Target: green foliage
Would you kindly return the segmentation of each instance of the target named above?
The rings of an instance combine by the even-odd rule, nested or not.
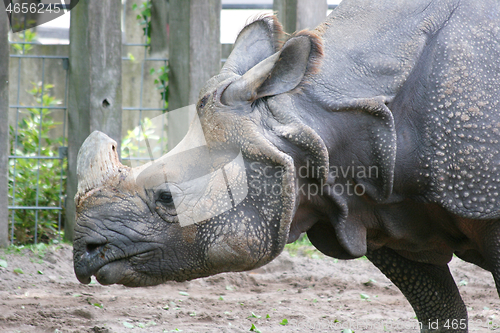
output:
[[[36,36],[36,31],[35,33],[33,29],[30,29],[14,34],[17,38],[16,38],[18,42],[29,42],[27,43],[33,42]],[[19,44],[15,42],[17,41],[13,41],[12,46],[18,53],[19,54],[27,54],[33,47],[33,45],[29,44]]]
[[[312,244],[308,238],[306,234],[300,236],[296,241],[290,244],[285,244],[285,248],[291,256],[297,256],[297,255],[309,257],[315,259],[323,258],[325,256],[315,248]]]
[[[123,321],[123,325],[127,328],[133,329],[135,327],[134,325],[130,323],[125,321],[124,323]]]
[[[164,102],[164,109],[168,109],[168,93],[169,89],[168,85],[169,79],[169,67],[167,66],[162,66],[157,70],[155,72],[154,68],[151,68],[150,73],[152,75],[156,73],[158,76],[154,81],[154,83],[156,87],[160,92],[161,96],[161,98]]]
[[[360,293],[360,295],[361,299],[365,300],[369,300],[370,298],[370,296],[366,294],[362,293]]]
[[[259,315],[257,315],[253,312],[251,312],[251,315],[246,318],[256,318],[258,319],[262,317]]]
[[[20,268],[16,268],[12,271],[16,274],[24,274],[23,270]]]
[[[51,139],[49,132],[59,124],[54,121],[50,115],[50,109],[43,108],[56,105],[61,102],[49,93],[53,85],[45,84],[42,95],[42,85],[33,83],[33,87],[29,92],[41,108],[31,108],[21,111],[22,115],[17,131],[10,126],[10,155],[29,157],[41,156],[48,157],[43,159],[27,158],[13,158],[9,160],[9,197],[13,205],[32,206],[57,207],[62,199],[60,195],[61,174],[66,167],[58,157],[58,147],[63,145],[63,138]],[[34,242],[35,232],[35,219],[38,214],[37,242],[48,242],[58,237],[58,210],[31,210],[19,209],[11,212],[14,216],[14,228],[15,244],[25,244]],[[63,189],[66,177],[63,172]]]
[[[55,252],[61,249],[61,243],[65,243],[70,246],[72,244],[68,242],[59,242],[57,239],[48,243],[42,243],[23,245],[18,245],[12,244],[8,246],[5,250],[5,254],[13,254],[23,256],[27,253],[31,252],[39,259],[44,259],[48,252]]]
[[[284,325],[282,326],[288,325],[288,321],[285,317],[280,323],[280,325]]]
[[[152,121],[152,120],[146,117],[142,120],[141,125],[136,127],[132,130],[127,130],[127,135],[123,138],[121,143],[122,153],[122,158],[136,157],[147,158],[152,158],[155,156],[161,155],[164,151],[158,151],[162,148],[158,145],[154,145],[154,147],[149,146],[146,144],[146,140],[160,140],[159,136],[155,134],[156,126]],[[165,148],[166,146],[166,138],[165,140]],[[152,148],[152,151],[148,150]]]
[[[305,234],[301,235],[294,243],[291,244],[294,244],[298,246],[313,246],[310,240],[308,239],[307,234],[303,233]]]
[[[132,10],[139,10],[139,13],[136,17],[139,22],[139,25],[143,27],[143,33],[146,39],[145,43],[147,48],[151,47],[150,46],[151,38],[151,11],[152,5],[151,0],[148,0],[141,3],[138,7],[136,3],[132,5]],[[156,72],[158,76],[154,81],[155,84],[161,95],[161,99],[165,102],[164,107],[166,110],[168,107],[168,75],[169,71],[168,66],[161,66]],[[151,68],[150,73],[151,75],[155,74],[155,68]],[[133,61],[135,61],[134,57],[129,53],[129,57]]]
[[[150,45],[151,31],[151,6],[152,8],[151,0],[147,0],[149,1],[144,1],[138,8],[137,4],[133,4],[132,7],[133,10],[138,10],[141,12],[136,17],[139,22],[139,24],[143,27],[143,31],[146,38],[146,43],[144,43]]]
[[[249,331],[254,332],[261,333],[261,331],[253,324],[252,324],[250,329],[249,330]]]

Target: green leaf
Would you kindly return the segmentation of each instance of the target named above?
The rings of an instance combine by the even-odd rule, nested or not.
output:
[[[16,267],[13,271],[14,273],[19,274],[23,274],[25,273],[21,270],[23,269],[17,268]]]
[[[220,295],[219,300],[224,301],[224,299],[222,295],[221,297]]]
[[[39,275],[43,275],[44,273],[42,271],[38,270],[37,272]]]
[[[9,267],[8,266],[8,264],[6,260],[0,260],[0,267],[5,268]]]
[[[255,314],[253,313],[255,312],[251,312],[251,316],[247,317],[248,318],[257,318],[257,319],[262,317]]]
[[[281,323],[279,324],[284,326],[288,324],[288,320],[286,318],[284,319],[280,322]]]
[[[362,293],[360,295],[361,299],[367,300],[371,297],[369,295]]]
[[[180,291],[179,294],[183,296],[189,296],[189,293],[182,291]]]
[[[362,283],[366,286],[371,286],[375,284],[376,282],[377,281],[373,279],[369,279],[369,281]]]
[[[262,333],[261,332],[258,328],[256,328],[254,324],[252,324],[250,329],[249,330],[249,331],[254,332]]]
[[[134,325],[128,322],[123,322],[123,324],[126,328],[130,328],[131,329],[135,327]]]
[[[266,316],[266,319],[269,319],[270,317],[270,315],[268,313]]]

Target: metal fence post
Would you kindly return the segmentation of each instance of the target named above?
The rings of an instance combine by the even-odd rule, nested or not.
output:
[[[313,29],[326,18],[326,15],[328,6],[326,0],[273,0],[273,10],[277,12],[278,18],[283,25],[285,32],[292,33],[298,30],[307,29]]]
[[[78,151],[86,137],[94,130],[100,130],[116,140],[119,146],[121,141],[122,105],[121,81],[122,67],[121,0],[88,0],[79,2],[77,6],[71,11],[69,76],[68,115],[68,170],[66,212],[65,239],[73,240],[76,207],[73,199],[77,189],[76,168],[76,163]]]
[[[172,110],[192,104],[197,102],[199,92],[209,78],[218,73],[221,69],[220,24],[221,0],[171,0],[169,6],[170,14],[169,65],[170,70],[169,85],[169,109]],[[189,125],[189,115],[185,113],[180,115],[169,115],[168,122],[168,141],[169,149],[179,142]]]
[[[8,84],[9,74],[9,50],[10,46],[8,42],[8,34],[9,28],[7,15],[2,4],[0,4],[0,59],[2,59],[0,66],[0,247],[5,247],[9,245],[8,224],[8,218],[9,214],[8,205],[8,167],[9,145],[9,88]]]

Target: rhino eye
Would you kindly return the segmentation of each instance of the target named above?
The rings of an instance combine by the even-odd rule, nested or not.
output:
[[[167,204],[171,204],[173,202],[173,198],[171,193],[167,191],[161,192],[158,198],[160,202]]]

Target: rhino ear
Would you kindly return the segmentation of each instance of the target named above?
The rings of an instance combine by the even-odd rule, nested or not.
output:
[[[226,72],[234,73],[238,75],[242,75],[257,64],[268,57],[275,53],[282,45],[281,40],[284,34],[281,26],[275,16],[266,16],[258,19],[244,28],[239,34],[235,43],[232,51],[222,68],[221,73]]]
[[[297,87],[302,81],[305,75],[316,70],[318,66],[318,60],[322,54],[319,38],[312,34],[302,32],[300,35],[293,37],[286,42],[281,50],[265,59],[249,70],[242,76],[229,85],[221,97],[221,101],[227,105],[235,104],[243,102],[251,102],[262,97],[275,95],[287,92]]]

